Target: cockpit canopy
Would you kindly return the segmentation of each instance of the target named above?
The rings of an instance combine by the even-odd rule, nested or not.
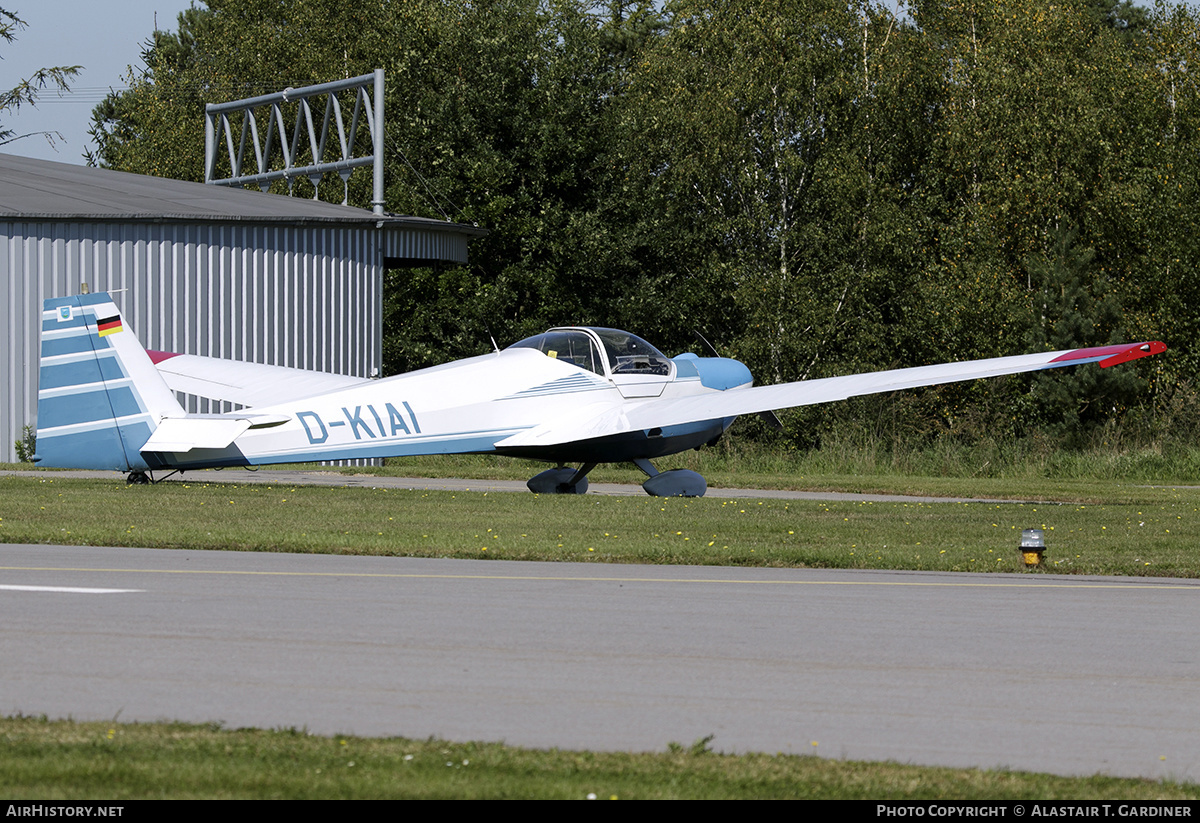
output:
[[[671,374],[672,361],[642,338],[622,330],[592,327],[556,328],[513,344],[508,348],[532,348],[556,358],[593,372],[603,377],[611,375],[654,375],[666,377]]]

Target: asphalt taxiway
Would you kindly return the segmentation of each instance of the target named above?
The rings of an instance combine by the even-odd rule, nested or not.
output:
[[[712,735],[715,750],[811,753],[824,757],[1088,774],[1200,779],[1200,655],[1193,637],[1200,613],[1200,581],[1059,576],[605,565],[184,551],[0,544],[0,712],[86,719],[218,721],[230,726],[297,727],[317,733],[499,741],[537,747],[652,751]]]

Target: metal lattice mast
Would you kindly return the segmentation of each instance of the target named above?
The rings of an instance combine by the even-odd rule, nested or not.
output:
[[[314,200],[321,176],[332,171],[342,178],[344,190],[343,205],[348,202],[348,180],[353,169],[373,163],[373,188],[372,207],[375,214],[384,214],[383,159],[384,109],[384,70],[376,69],[372,74],[230,102],[206,105],[205,183],[238,187],[255,184],[265,192],[274,180],[287,180],[290,192],[294,179],[304,177],[314,185]],[[363,117],[371,140],[371,154],[355,156],[356,140]],[[216,178],[217,151],[223,141],[231,171],[228,177]],[[347,131],[339,92],[354,91],[353,111]],[[284,105],[297,105],[289,141]],[[266,116],[266,135],[260,134],[260,117]],[[237,115],[241,114],[236,145],[234,132]],[[313,109],[321,112],[318,129]],[[307,137],[307,147],[301,143],[302,136]],[[253,171],[246,171],[249,158]],[[252,149],[252,157],[247,158],[247,148]],[[277,169],[277,154],[283,165]],[[324,98],[323,106],[313,98]]]

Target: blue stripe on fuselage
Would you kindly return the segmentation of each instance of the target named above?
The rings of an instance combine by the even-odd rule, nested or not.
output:
[[[496,434],[471,437],[451,437],[435,440],[420,439],[415,442],[391,441],[372,444],[366,441],[359,443],[307,451],[272,452],[268,455],[247,455],[236,446],[222,450],[195,449],[185,454],[153,454],[151,459],[160,459],[168,466],[182,468],[200,468],[236,465],[267,465],[285,462],[302,462],[443,454],[492,453],[496,442],[512,435],[512,430]]]

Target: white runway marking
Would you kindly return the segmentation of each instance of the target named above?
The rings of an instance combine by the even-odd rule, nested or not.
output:
[[[74,587],[52,586],[6,585],[0,585],[0,590],[13,591],[46,592],[90,594],[131,593],[142,592],[146,590]]]

